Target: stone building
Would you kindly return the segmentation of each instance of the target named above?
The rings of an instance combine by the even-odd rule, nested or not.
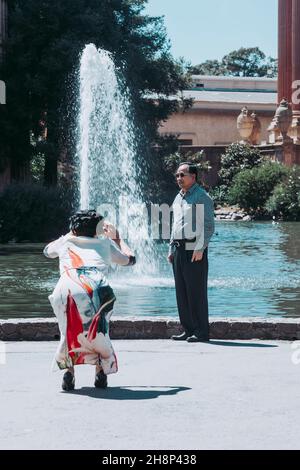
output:
[[[261,142],[268,142],[268,128],[276,110],[277,104],[277,80],[264,78],[220,77],[193,75],[192,80],[192,85],[190,89],[183,92],[183,98],[193,98],[193,106],[186,111],[176,113],[170,116],[168,120],[161,125],[159,131],[163,135],[176,135],[182,145],[207,147],[212,146],[226,146],[241,139],[237,129],[237,118],[243,108],[247,107],[250,113],[255,112],[261,124]]]
[[[186,113],[180,112],[174,114],[160,126],[159,132],[163,135],[171,134],[176,135],[181,143],[182,152],[204,150],[206,157],[210,162],[213,170],[208,178],[208,184],[215,184],[220,161],[220,156],[230,143],[240,140],[258,146],[263,153],[271,159],[279,161],[289,166],[300,163],[300,0],[278,0],[278,80],[261,78],[244,78],[193,76],[191,89],[184,91],[183,96],[187,98],[193,98],[193,105]]]
[[[183,98],[192,98],[193,102],[192,106],[186,111],[180,111],[171,115],[167,121],[161,124],[159,131],[161,135],[176,135],[180,143],[181,153],[204,151],[205,159],[209,161],[211,168],[210,172],[203,177],[208,186],[214,186],[218,180],[218,172],[220,168],[220,156],[232,142],[245,141],[253,145],[267,145],[269,138],[269,127],[277,107],[277,80],[265,78],[225,77],[201,76],[193,75],[192,80],[192,85],[190,89],[183,92]],[[247,134],[243,128],[245,120],[250,122],[251,131]]]

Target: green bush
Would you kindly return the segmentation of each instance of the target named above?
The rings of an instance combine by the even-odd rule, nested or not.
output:
[[[282,182],[276,186],[272,194],[266,203],[266,210],[272,215],[283,218],[285,220],[289,220],[300,221],[300,168],[296,166],[288,170],[288,173]]]
[[[287,168],[280,164],[270,162],[254,168],[242,171],[235,176],[233,180],[233,185],[228,192],[228,202],[231,204],[237,204],[242,208],[252,213],[263,214],[265,213],[265,205],[276,185],[280,182],[287,173]]]
[[[44,242],[55,238],[68,231],[68,220],[71,210],[71,204],[67,195],[63,190],[55,188],[48,188],[35,184],[14,184],[6,188],[0,195],[0,242],[5,243],[11,240],[18,242],[26,241],[35,242]]]
[[[226,153],[221,155],[221,170],[219,171],[219,175],[220,179],[219,184],[229,189],[232,183],[233,179],[238,173],[247,169],[251,169],[263,163],[263,158],[259,150],[248,145],[239,143],[234,143],[226,149]]]
[[[219,205],[221,205],[222,206],[227,204],[227,187],[223,185],[221,185],[210,189],[209,192],[209,193],[212,198],[214,202],[215,207]]]

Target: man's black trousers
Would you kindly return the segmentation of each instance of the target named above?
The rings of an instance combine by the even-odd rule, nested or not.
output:
[[[186,333],[191,335],[195,334],[200,337],[209,338],[208,304],[207,291],[208,267],[208,256],[207,249],[204,251],[202,261],[191,262],[193,251],[185,250],[185,243],[176,248],[172,265],[175,279],[176,295],[180,321]]]

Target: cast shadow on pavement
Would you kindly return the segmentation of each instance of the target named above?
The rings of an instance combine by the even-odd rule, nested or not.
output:
[[[206,344],[221,346],[240,347],[260,348],[276,348],[279,346],[277,345],[271,344],[253,343],[239,342],[227,341],[215,340],[211,340]]]
[[[175,395],[180,392],[188,390],[192,390],[188,387],[172,387],[164,386],[160,387],[158,386],[154,387],[136,386],[124,386],[122,387],[109,387],[106,389],[99,389],[92,387],[83,387],[80,389],[76,389],[73,391],[67,393],[74,395],[81,395],[88,396],[94,398],[104,399],[111,400],[142,400],[155,399],[161,396],[168,396]]]

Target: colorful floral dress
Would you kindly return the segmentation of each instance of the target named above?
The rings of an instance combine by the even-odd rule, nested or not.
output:
[[[60,278],[53,292],[49,297],[50,302],[58,321],[60,333],[60,343],[55,355],[55,360],[59,368],[63,369],[83,364],[101,365],[105,374],[115,373],[118,369],[117,359],[109,337],[109,321],[113,310],[113,306],[116,298],[106,279],[108,268],[112,263],[127,265],[130,259],[121,252],[116,243],[107,238],[78,237],[68,234],[47,245],[44,250],[45,257],[54,258],[59,257],[60,271]]]

